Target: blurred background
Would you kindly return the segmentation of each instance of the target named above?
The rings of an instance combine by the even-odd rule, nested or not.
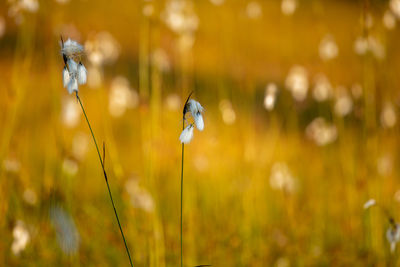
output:
[[[396,266],[398,250],[391,254],[386,232],[389,227],[388,214],[400,221],[399,207],[400,201],[398,117],[400,102],[400,57],[399,46],[400,0],[362,0],[358,1],[318,0],[203,0],[130,1],[80,0],[4,0],[0,7],[0,266],[128,266],[128,261],[109,199],[94,145],[79,105],[63,86],[61,73],[64,65],[60,52],[60,36],[76,40],[85,46],[85,55],[82,60],[88,71],[88,83],[80,87],[80,95],[98,141],[106,144],[106,167],[112,192],[135,266],[178,266],[180,253],[179,237],[181,134],[183,105],[189,93],[204,106],[205,131],[195,131],[193,141],[185,146],[184,211],[184,260],[186,267],[209,263],[213,266]],[[373,197],[381,207],[363,208],[364,203]]]

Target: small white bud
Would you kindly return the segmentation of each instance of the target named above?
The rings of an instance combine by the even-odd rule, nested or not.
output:
[[[81,63],[79,63],[77,69],[77,73],[78,83],[81,84],[85,84],[87,80],[87,71],[83,64]]]
[[[182,143],[186,144],[190,142],[192,140],[193,136],[193,131],[194,127],[193,124],[190,124],[183,130],[179,138],[181,142]]]
[[[67,87],[69,82],[70,82],[71,77],[68,70],[66,66],[65,66],[63,70],[63,86],[66,87]]]

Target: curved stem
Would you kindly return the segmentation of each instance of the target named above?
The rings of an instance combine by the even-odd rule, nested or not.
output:
[[[127,244],[122,228],[120,222],[114,203],[109,184],[103,161],[96,141],[91,125],[89,121],[82,103],[78,94],[78,92],[76,92],[76,97],[81,107],[87,123],[91,133],[93,140],[95,144],[98,155],[102,168],[107,187],[112,206],[113,206],[114,213],[116,217],[121,235],[123,239],[125,247],[130,263],[131,266],[133,267],[133,265],[129,250]]]
[[[180,237],[181,255],[181,267],[183,267],[183,219],[182,215],[183,211],[183,178],[184,160],[184,143],[182,143],[182,150],[181,169],[181,191],[180,216]],[[183,120],[183,131],[184,129],[185,124],[184,121],[186,120]]]

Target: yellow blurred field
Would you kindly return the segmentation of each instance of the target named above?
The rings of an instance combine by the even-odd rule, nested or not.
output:
[[[5,0],[0,6],[0,266],[130,266],[108,195],[97,153],[86,122],[76,98],[63,87],[62,73],[64,64],[60,49],[60,37],[76,40],[86,48],[81,62],[87,67],[87,83],[79,86],[79,93],[99,145],[106,145],[105,166],[114,200],[135,266],[180,266],[180,191],[182,110],[189,92],[204,108],[204,131],[194,130],[193,140],[185,146],[183,221],[184,266],[207,264],[216,266],[398,266],[399,248],[394,247],[400,239],[400,182],[399,155],[400,55],[400,0],[325,1],[321,0],[203,0],[128,1],[80,0]],[[372,198],[371,207],[363,207]]]

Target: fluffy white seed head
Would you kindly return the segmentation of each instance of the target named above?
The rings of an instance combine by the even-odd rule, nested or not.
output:
[[[81,63],[79,63],[77,69],[77,75],[78,83],[81,84],[85,84],[87,80],[87,71],[83,64]]]
[[[204,123],[203,118],[201,114],[202,113],[198,113],[198,114],[194,116],[194,118],[195,124],[198,130],[203,131],[204,127]]]
[[[363,208],[366,209],[367,209],[375,205],[376,204],[376,200],[374,199],[369,199],[368,201],[364,203]]]
[[[187,144],[192,140],[193,136],[193,131],[194,127],[193,124],[190,124],[183,130],[179,138],[182,144]]]
[[[66,87],[67,87],[69,82],[70,82],[71,77],[68,70],[66,66],[65,66],[63,70],[63,86]]]
[[[192,99],[190,99],[187,104],[187,106],[186,111],[190,112],[193,117],[198,114],[202,113],[204,110],[200,103]]]
[[[78,82],[75,76],[72,76],[71,79],[68,84],[67,88],[69,93],[71,94],[75,92],[78,92]]]
[[[386,237],[389,243],[390,243],[391,253],[395,253],[394,252],[396,248],[396,244],[400,241],[400,225],[396,223],[393,227],[392,224],[387,231],[386,233]]]
[[[75,76],[78,70],[78,64],[72,59],[68,59],[67,62],[68,68],[71,76]]]
[[[72,57],[77,56],[83,53],[84,50],[82,45],[81,45],[77,42],[70,39],[68,39],[62,46],[61,52],[66,56],[69,58]]]

